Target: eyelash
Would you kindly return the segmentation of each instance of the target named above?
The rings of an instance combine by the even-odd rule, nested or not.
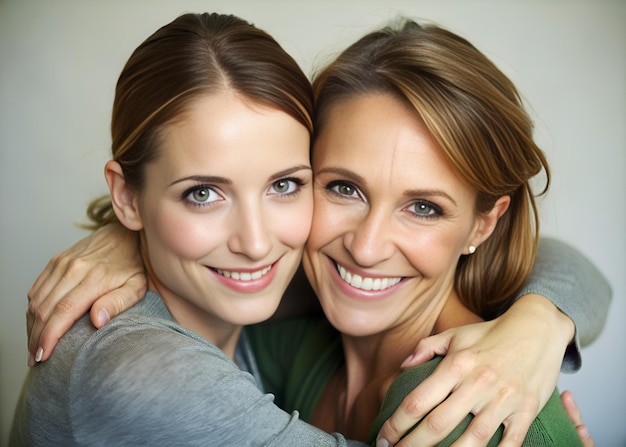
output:
[[[200,184],[186,189],[181,195],[181,199],[186,203],[191,206],[200,208],[214,205],[215,203],[221,200],[213,200],[209,202],[198,202],[191,199],[190,197],[195,191],[207,190],[221,197],[221,194],[213,186],[205,184]],[[287,178],[282,178],[275,181],[270,185],[270,189],[280,182],[293,182],[296,186],[293,192],[283,193],[277,192],[273,194],[280,197],[282,199],[286,199],[295,196],[301,192],[301,188],[305,185],[305,181],[303,179],[296,177],[291,177]]]
[[[343,194],[335,189],[339,187],[344,186],[354,189],[354,193],[356,193],[359,198],[362,198],[359,188],[349,182],[340,180],[330,181],[326,186],[325,189],[331,193],[341,198],[350,198],[350,199],[354,198],[354,195]]]
[[[215,188],[209,185],[201,184],[189,188],[182,193],[181,198],[185,203],[189,205],[194,207],[201,208],[214,205],[218,200],[207,202],[198,202],[191,199],[190,197],[194,192],[203,190],[207,190],[221,197],[221,195],[217,192]]]
[[[405,208],[404,208],[412,217],[420,219],[434,220],[444,216],[444,213],[441,207],[430,201],[421,199],[415,201]],[[325,188],[329,192],[341,198],[348,199],[353,199],[355,193],[360,199],[364,199],[358,187],[349,182],[340,180],[336,180],[328,183]],[[432,214],[421,214],[415,211],[411,211],[411,208],[420,207],[420,206],[429,208],[432,210]],[[336,189],[341,186],[345,186],[353,189],[354,191],[352,195],[339,193]]]
[[[286,178],[282,178],[275,181],[270,185],[270,189],[274,187],[277,183],[282,182],[293,182],[296,186],[294,190],[290,192],[284,193],[276,192],[275,195],[280,196],[281,199],[286,199],[295,196],[301,192],[301,188],[307,183],[304,180],[298,177],[290,177]]]
[[[437,219],[444,216],[443,210],[437,205],[430,201],[421,199],[422,200],[417,200],[407,207],[409,213],[410,213],[417,218],[422,219],[429,219],[427,220]],[[418,206],[429,207],[434,213],[423,215],[425,214],[420,214],[414,211],[410,211],[411,208],[420,207]]]

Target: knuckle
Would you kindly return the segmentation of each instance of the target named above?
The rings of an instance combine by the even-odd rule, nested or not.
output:
[[[390,417],[384,424],[383,426],[383,430],[380,432],[384,431],[386,433],[387,437],[398,437],[401,432],[399,427],[395,424],[397,424],[394,418]]]
[[[64,298],[57,303],[54,309],[54,313],[58,315],[65,316],[69,316],[73,315],[76,307],[74,302],[70,299]]]
[[[448,421],[441,415],[436,412],[430,414],[424,419],[424,423],[425,423],[427,427],[434,435],[439,436],[445,433],[448,425]]]
[[[488,425],[480,421],[479,419],[475,418],[471,424],[469,428],[470,435],[478,441],[482,443],[489,440],[492,434],[492,431]]]
[[[472,352],[468,350],[462,350],[449,355],[450,360],[448,365],[450,373],[453,377],[460,378],[466,375],[466,372],[474,368],[476,361],[477,356]]]
[[[497,380],[498,376],[497,372],[492,367],[487,365],[487,366],[480,367],[477,371],[476,377],[478,382],[479,383],[486,386],[491,386],[495,384]]]
[[[426,413],[427,405],[420,395],[416,393],[407,395],[403,401],[402,406],[405,412],[409,417],[414,418],[419,418]]]
[[[115,293],[113,293],[109,294],[110,301],[116,314],[118,314],[125,310],[127,306],[126,307],[126,302],[125,298],[123,294],[119,292]]]

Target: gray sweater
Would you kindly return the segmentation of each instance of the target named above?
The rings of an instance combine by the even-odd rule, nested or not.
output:
[[[125,445],[176,446],[361,446],[365,444],[346,440],[339,434],[330,435],[299,420],[297,410],[290,414],[282,411],[273,402],[273,396],[260,391],[253,356],[244,338],[239,342],[237,359],[240,368],[211,343],[177,324],[158,295],[148,291],[144,300],[96,332],[86,315],[63,337],[49,361],[30,369],[17,405],[10,440],[10,446],[120,446]],[[555,241],[543,241],[534,277],[525,291],[539,293],[552,299],[564,312],[573,317],[582,343],[593,339],[602,328],[610,300],[610,288],[601,274],[581,255],[570,247]],[[569,363],[575,369],[581,362],[575,345]]]

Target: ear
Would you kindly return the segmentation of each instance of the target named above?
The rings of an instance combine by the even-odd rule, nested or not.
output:
[[[119,163],[111,159],[105,166],[105,178],[109,188],[110,192],[113,209],[120,222],[126,227],[131,230],[137,231],[142,229],[143,225],[138,206],[137,194],[126,183],[123,171]]]
[[[507,210],[510,204],[510,196],[506,195],[499,198],[494,205],[491,210],[486,213],[479,216],[478,218],[476,227],[472,236],[470,239],[470,244],[477,247],[485,241],[493,233],[500,218]]]

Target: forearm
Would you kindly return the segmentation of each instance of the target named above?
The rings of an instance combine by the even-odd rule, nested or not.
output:
[[[536,294],[545,297],[572,320],[575,326],[575,334],[573,342],[569,346],[562,370],[567,371],[575,371],[580,368],[580,346],[586,346],[597,338],[605,323],[612,295],[609,283],[599,270],[581,253],[569,245],[557,240],[548,238],[542,238],[534,268],[529,279],[516,298],[530,294]]]

